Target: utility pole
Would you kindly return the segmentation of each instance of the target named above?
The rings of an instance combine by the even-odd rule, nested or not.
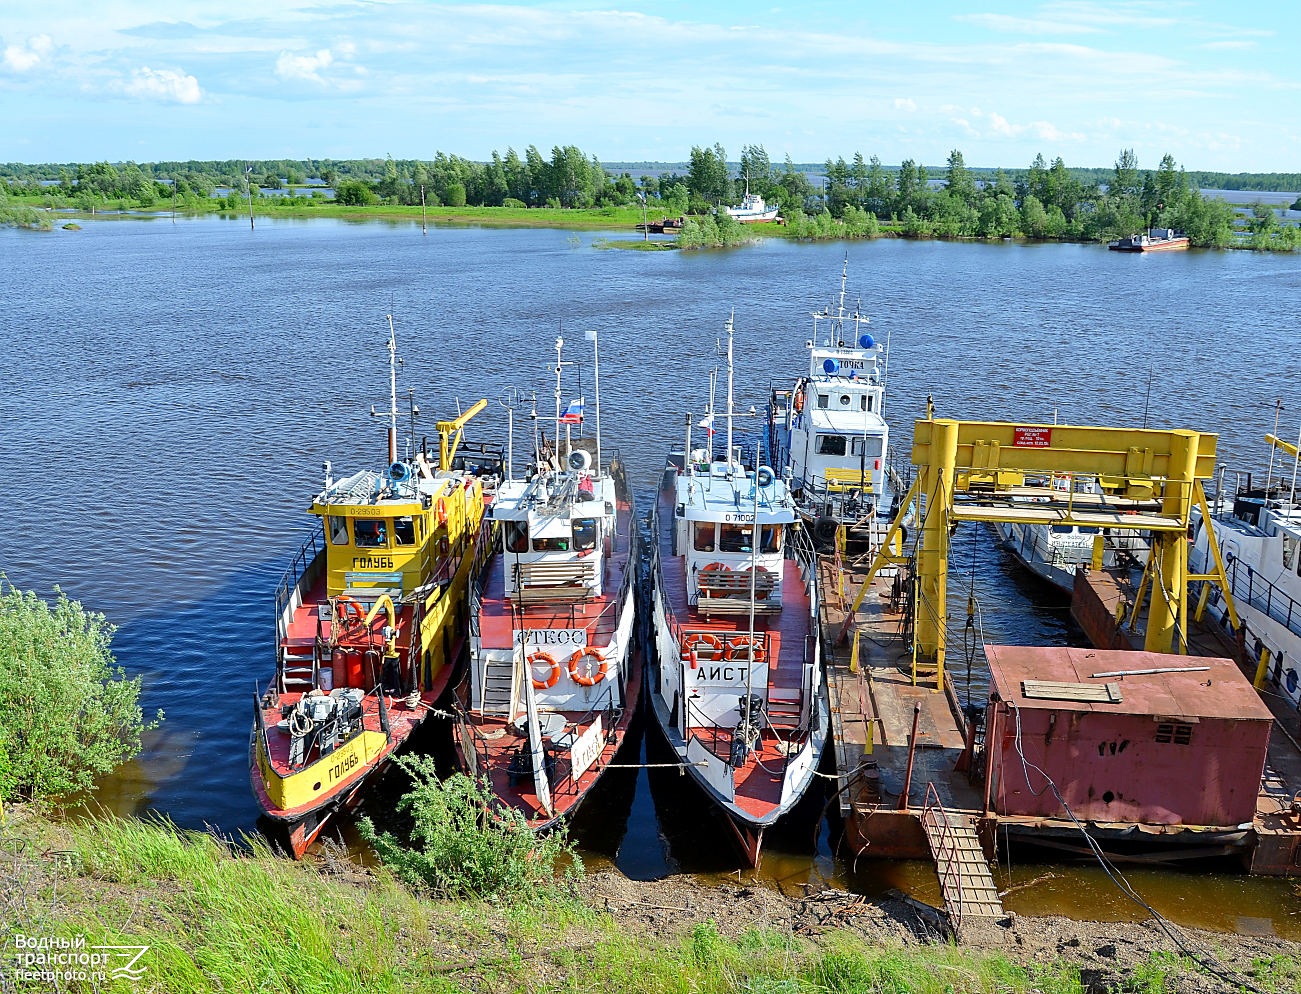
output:
[[[251,193],[251,177],[253,166],[247,163],[245,173],[246,193],[248,201],[250,227],[250,231],[254,230],[254,218],[253,203]]]

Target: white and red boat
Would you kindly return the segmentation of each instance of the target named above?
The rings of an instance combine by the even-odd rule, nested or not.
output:
[[[1109,242],[1109,250],[1135,253],[1161,251],[1182,250],[1189,248],[1190,242],[1188,236],[1176,234],[1173,229],[1155,228],[1143,233],[1128,236]]]
[[[710,449],[692,449],[689,426],[683,453],[670,453],[653,518],[652,627],[655,648],[647,696],[665,737],[681,763],[725,817],[748,864],[758,866],[765,830],[795,806],[814,778],[829,728],[828,695],[820,664],[816,559],[787,482],[764,465],[745,466],[732,443],[732,321],[728,322],[727,448],[720,459]]]
[[[273,681],[256,697],[250,747],[251,785],[262,810],[295,856],[301,856],[335,812],[356,802],[364,784],[405,743],[446,691],[465,649],[464,607],[475,560],[483,557],[481,520],[497,466],[467,466],[455,455],[465,423],[487,404],[482,400],[453,421],[439,422],[440,450],[436,468],[421,451],[401,460],[397,455],[396,348],[390,318],[390,416],[388,465],[381,471],[366,470],[335,480],[327,462],[325,485],[309,508],[321,523],[300,550],[277,590],[277,664]]]
[[[457,753],[464,772],[489,783],[498,801],[521,812],[536,831],[551,830],[577,808],[617,753],[637,709],[642,659],[634,634],[638,532],[624,470],[617,456],[604,466],[599,431],[599,372],[597,382],[597,433],[595,438],[571,438],[575,423],[581,427],[581,399],[561,410],[562,339],[557,339],[555,443],[536,444],[532,471],[520,479],[507,479],[498,489],[486,527],[494,553],[471,587],[470,670],[457,687]]]

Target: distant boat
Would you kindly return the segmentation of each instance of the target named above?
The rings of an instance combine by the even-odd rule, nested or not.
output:
[[[742,223],[753,223],[770,222],[779,220],[779,206],[768,207],[762,197],[758,194],[751,194],[748,187],[748,175],[746,181],[746,192],[739,206],[728,206],[724,208],[727,213],[736,220]]]
[[[1163,228],[1154,228],[1143,234],[1136,234],[1110,242],[1108,248],[1113,251],[1132,252],[1167,251],[1188,249],[1190,240],[1184,235],[1177,235],[1173,229]]]

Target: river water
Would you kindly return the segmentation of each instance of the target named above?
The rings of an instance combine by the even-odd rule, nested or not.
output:
[[[253,831],[257,812],[248,784],[246,744],[253,684],[273,671],[273,587],[312,523],[305,510],[329,459],[339,475],[384,460],[384,426],[368,410],[387,405],[386,313],[396,316],[402,388],[411,387],[423,412],[417,434],[482,396],[495,402],[473,422],[473,438],[505,440],[504,388],[538,392],[543,414],[554,404],[547,368],[558,332],[571,344],[566,353],[592,405],[589,331],[600,332],[603,443],[617,447],[649,500],[666,445],[679,439],[686,411],[702,412],[724,320],[735,313],[738,403],[762,409],[769,387],[801,373],[813,310],[832,302],[847,255],[851,290],[890,349],[887,415],[902,453],[929,394],[939,416],[1189,428],[1219,432],[1222,462],[1262,468],[1276,397],[1284,401],[1284,434],[1296,431],[1295,351],[1301,295],[1301,257],[1206,251],[1135,257],[1080,245],[965,244],[890,240],[851,244],[795,244],[774,240],[728,252],[638,252],[601,249],[606,233],[417,226],[409,223],[260,220],[256,230],[233,220],[160,218],[84,222],[81,231],[1,231],[0,477],[5,489],[0,566],[12,584],[46,593],[56,584],[115,623],[118,662],[144,679],[143,705],[168,712],[142,757],[103,786],[98,800],[119,812],[160,811],[182,826]],[[675,871],[722,875],[735,868],[724,837],[678,774],[612,773],[575,825],[590,862],[644,878]],[[1144,871],[1129,878],[1161,912],[1192,925],[1301,937],[1301,896],[1288,882]],[[977,589],[989,642],[1078,641],[1064,603],[1024,579],[1000,556],[988,531],[963,527],[950,572]],[[939,889],[927,864],[861,864],[854,870],[832,856],[835,832],[813,797],[804,816],[770,842],[762,876],[783,885],[825,883],[875,893],[895,885],[936,903]],[[1136,920],[1143,917],[1097,870],[1017,865],[999,868],[1011,911]],[[658,740],[649,732],[642,751],[653,761]]]

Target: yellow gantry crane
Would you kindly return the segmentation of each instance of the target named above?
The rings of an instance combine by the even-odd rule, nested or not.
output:
[[[873,578],[882,566],[909,562],[902,543],[909,514],[921,529],[915,555],[914,680],[917,666],[935,667],[938,689],[943,689],[949,540],[959,522],[1019,522],[1026,525],[1075,525],[1102,529],[1144,531],[1152,537],[1149,562],[1132,612],[1136,618],[1150,587],[1145,650],[1156,652],[1187,651],[1188,582],[1206,580],[1221,587],[1235,629],[1238,622],[1201,482],[1214,476],[1216,435],[1186,430],[1161,430],[965,421],[930,418],[916,420],[911,460],[918,474],[848,613],[843,634],[847,634]],[[1192,507],[1198,507],[1208,530],[1215,573],[1190,574],[1187,564]],[[1101,566],[1102,534],[1095,541],[1095,562]],[[1089,492],[1079,492],[1076,482],[1090,480]]]

